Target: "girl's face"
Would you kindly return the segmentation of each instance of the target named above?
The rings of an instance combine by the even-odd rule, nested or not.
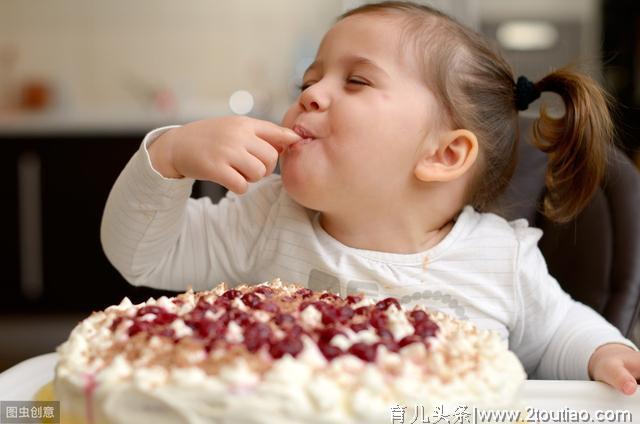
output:
[[[339,212],[354,208],[383,207],[386,202],[401,201],[411,184],[418,184],[413,171],[426,140],[434,136],[437,119],[436,99],[423,82],[418,70],[417,62],[408,55],[400,40],[401,29],[399,20],[381,15],[363,14],[345,18],[332,27],[321,43],[314,62],[304,74],[303,89],[296,102],[291,105],[283,119],[283,125],[293,129],[306,139],[291,146],[282,154],[281,171],[284,187],[294,200],[306,207],[324,212]]]

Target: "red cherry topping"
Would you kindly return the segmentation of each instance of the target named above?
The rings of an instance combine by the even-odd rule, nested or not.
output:
[[[307,334],[307,333],[300,325],[296,324],[294,325],[293,325],[289,331],[289,336],[295,337],[299,337],[303,334]]]
[[[325,325],[333,324],[337,322],[341,323],[345,323],[349,321],[354,315],[354,311],[348,306],[344,306],[337,308],[331,305],[324,306],[322,321]]]
[[[231,305],[231,300],[227,299],[229,298],[224,297],[220,296],[222,297],[218,297],[214,302],[214,305],[224,309],[229,309]]]
[[[343,354],[344,352],[339,348],[330,344],[322,343],[318,345],[321,352],[325,357],[329,361]]]
[[[352,308],[348,306],[343,306],[338,309],[338,317],[340,321],[344,323],[351,319],[354,315],[354,312]]]
[[[378,329],[377,332],[378,336],[383,340],[389,340],[393,341],[394,339],[393,335],[389,330],[382,328],[384,329]]]
[[[134,321],[134,323],[129,327],[128,332],[128,336],[132,337],[141,332],[149,332],[149,330],[153,328],[153,324],[151,322],[147,321]]]
[[[295,295],[298,296],[302,297],[304,299],[308,298],[313,296],[313,291],[307,288],[301,288],[295,292]]]
[[[256,308],[257,306],[261,301],[261,300],[256,294],[252,293],[245,293],[241,298],[244,304],[251,308]]]
[[[424,338],[435,336],[439,328],[434,322],[426,320],[428,321],[423,321],[417,322],[414,326],[414,334]]]
[[[344,335],[344,332],[338,330],[334,327],[327,327],[323,329],[322,329],[318,332],[319,338],[319,343],[326,344],[330,343],[330,342],[333,338],[335,336],[339,334]]]
[[[175,336],[175,331],[171,328],[165,328],[159,333],[157,333],[161,336],[171,338],[173,339]]]
[[[258,293],[263,295],[266,297],[271,297],[274,295],[274,291],[270,287],[264,286],[259,286],[261,287],[257,287],[254,291],[254,293]]]
[[[199,303],[193,310],[188,313],[185,317],[193,320],[198,320],[203,319],[207,311],[209,310],[208,307],[203,306]]]
[[[317,302],[313,302],[313,306],[319,311],[323,314],[326,309],[334,309],[334,306],[326,302],[322,301],[315,301]]]
[[[225,312],[222,316],[219,317],[217,321],[222,323],[225,327],[230,322],[231,318],[231,316],[229,312]]]
[[[304,347],[301,338],[304,334],[314,340],[325,358],[331,360],[341,355],[350,354],[365,361],[374,362],[377,355],[377,347],[381,345],[394,352],[412,343],[422,343],[429,348],[429,343],[426,339],[437,334],[439,328],[424,311],[416,310],[406,313],[414,329],[414,333],[396,341],[388,327],[389,319],[387,312],[393,304],[401,311],[400,303],[394,298],[384,298],[374,305],[352,308],[364,298],[360,295],[350,295],[343,299],[339,295],[328,292],[317,294],[307,288],[298,289],[294,295],[284,295],[268,286],[258,286],[251,291],[231,289],[218,296],[212,304],[201,297],[192,311],[179,316],[157,305],[149,305],[139,308],[127,331],[130,337],[142,332],[167,338],[175,343],[181,342],[169,324],[180,318],[190,327],[205,349],[229,349],[231,343],[225,339],[228,324],[233,321],[242,327],[244,339],[243,343],[247,350],[254,353],[262,348],[276,360],[288,354],[296,357]],[[344,334],[347,327],[356,333],[374,328],[380,340],[370,344],[361,342],[353,343],[346,352],[330,342],[337,335]],[[300,313],[312,304],[321,315],[322,328],[306,328],[304,323],[298,323]],[[262,322],[253,317],[256,309],[270,314],[270,322]],[[124,321],[132,319],[125,316],[120,316],[111,321],[110,328],[114,332]],[[234,299],[240,299],[250,310],[243,310],[233,306]],[[277,327],[285,334],[278,340],[272,328]],[[297,310],[289,311],[289,304],[301,302]],[[154,320],[140,319],[147,314],[155,315]],[[217,319],[209,319],[207,311],[211,311]]]
[[[362,300],[362,296],[356,295],[348,295],[346,299],[348,304],[353,305],[351,304],[355,304],[361,301]]]
[[[291,325],[295,322],[295,318],[290,314],[285,313],[285,314],[277,314],[274,320],[277,325],[283,327],[281,326],[286,326]]]
[[[357,315],[368,315],[369,311],[370,308],[367,306],[362,306],[355,309],[354,312]]]
[[[424,311],[420,310],[414,310],[409,313],[410,319],[414,322],[420,322],[425,321],[429,319],[427,314]]]
[[[336,309],[332,307],[325,307],[323,311],[322,312],[322,323],[326,325],[331,325],[337,323],[339,320],[338,314]]]
[[[235,289],[232,289],[225,291],[221,296],[231,301],[232,300],[240,296],[241,296],[242,293],[239,291]]]
[[[177,315],[172,313],[166,312],[161,312],[153,321],[154,324],[160,325],[164,325],[171,324],[176,318],[177,320]]]
[[[214,312],[218,310],[219,309],[216,305],[206,301],[205,299],[201,298],[200,298],[197,303],[194,309],[205,311],[210,310]],[[227,299],[225,298],[225,300],[229,300]]]
[[[266,324],[261,322],[257,322],[249,325],[245,328],[244,333],[244,342],[247,348],[251,352],[255,352],[266,343],[268,342],[271,335],[271,331],[270,327]]]
[[[370,318],[370,322],[373,327],[380,330],[385,328],[389,319],[387,317],[383,310],[374,309],[371,313]]]
[[[124,316],[118,316],[113,320],[111,325],[110,328],[111,331],[115,331],[121,323],[122,322],[126,319],[128,319]]]
[[[278,305],[274,302],[270,301],[264,301],[266,302],[261,302],[257,305],[256,309],[263,310],[267,312],[272,314],[276,314],[278,313],[280,309]]]
[[[216,321],[212,321],[205,319],[195,322],[195,328],[199,336],[203,338],[218,338],[223,337],[226,331],[226,327],[224,323],[220,320]]]
[[[423,338],[420,337],[414,334],[406,336],[400,340],[398,344],[400,348],[404,347],[410,344],[423,342]]]
[[[375,308],[381,310],[386,311],[391,305],[395,305],[399,311],[401,309],[400,305],[397,299],[389,297],[382,300],[376,303]]]
[[[350,328],[355,332],[358,332],[366,330],[370,326],[365,322],[361,322],[363,323],[357,323],[351,324]]]
[[[227,321],[233,321],[237,322],[240,326],[244,326],[248,325],[251,321],[251,317],[249,313],[236,309],[231,309],[230,311],[225,313]],[[221,319],[225,320],[224,315]]]
[[[319,299],[323,300],[336,301],[336,300],[341,299],[336,294],[327,292],[320,295]]]
[[[295,357],[303,349],[303,345],[299,338],[291,336],[287,336],[280,340],[273,343],[270,347],[269,351],[272,357],[276,359],[280,358],[286,354],[289,354]]]
[[[357,357],[365,361],[370,362],[374,362],[376,355],[376,346],[359,342],[354,344],[349,348],[348,352]]]

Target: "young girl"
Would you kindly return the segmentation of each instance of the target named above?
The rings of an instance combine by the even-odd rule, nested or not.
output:
[[[634,345],[589,307],[571,299],[549,273],[537,244],[542,232],[521,219],[510,223],[487,210],[509,181],[514,166],[518,140],[518,114],[545,90],[561,95],[567,111],[562,119],[553,119],[542,110],[536,128],[536,142],[549,156],[545,215],[557,221],[568,221],[584,207],[602,178],[612,128],[603,91],[591,79],[568,70],[555,71],[535,84],[522,77],[515,82],[508,64],[475,33],[433,9],[408,3],[387,2],[358,8],[343,15],[323,38],[314,63],[306,70],[300,95],[284,116],[282,126],[246,117],[224,117],[159,129],[149,133],[116,182],[107,203],[100,232],[107,257],[130,283],[168,289],[208,289],[218,283],[261,282],[275,277],[344,295],[358,290],[378,297],[395,296],[407,307],[417,302],[500,332],[532,377],[555,379],[594,379],[604,381],[626,394],[634,394],[640,371],[640,355]],[[208,198],[189,199],[194,179],[215,181],[233,192],[214,206]],[[281,176],[271,175],[280,156]]]

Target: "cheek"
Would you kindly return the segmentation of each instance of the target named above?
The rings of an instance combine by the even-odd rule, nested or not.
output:
[[[399,173],[404,174],[412,169],[418,147],[422,137],[421,132],[423,120],[411,119],[405,114],[385,113],[367,121],[366,125],[362,125],[359,132],[354,131],[353,138],[357,146],[357,160],[361,163],[360,167],[366,167],[369,171],[377,173]]]
[[[288,109],[285,113],[282,119],[281,125],[285,127],[290,128],[292,127],[294,123],[296,118],[300,111],[300,109],[297,103],[293,103]]]

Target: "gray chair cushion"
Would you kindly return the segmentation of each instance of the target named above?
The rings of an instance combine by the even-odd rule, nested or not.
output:
[[[547,261],[550,272],[573,298],[590,306],[599,312],[625,335],[638,343],[638,317],[640,310],[640,174],[628,157],[615,147],[607,171],[607,178],[584,211],[571,222],[561,225],[550,223],[538,210],[545,192],[544,179],[547,157],[530,143],[532,119],[523,119],[521,125],[521,137],[519,149],[519,161],[511,184],[496,203],[495,210],[507,219],[526,218],[531,225],[542,229],[544,233],[539,246]]]

